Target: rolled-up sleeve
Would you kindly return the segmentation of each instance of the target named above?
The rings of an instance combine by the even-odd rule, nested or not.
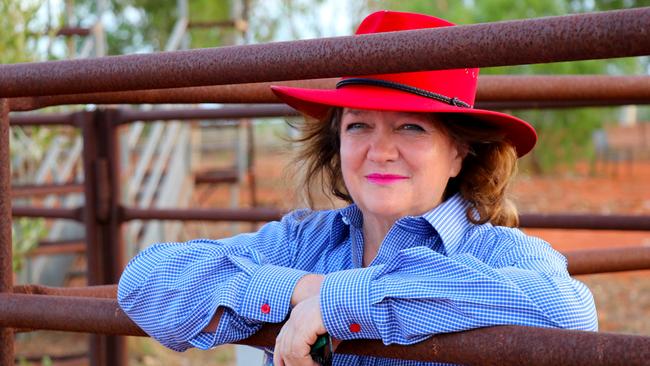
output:
[[[520,236],[518,245],[505,245],[512,248],[499,259],[500,264],[489,264],[468,253],[447,256],[425,247],[416,247],[402,250],[387,263],[371,267],[343,271],[327,274],[321,290],[321,309],[325,327],[336,339],[370,338],[380,339],[386,344],[414,344],[435,334],[461,331],[482,327],[507,324],[587,330],[597,330],[597,318],[592,296],[585,286],[568,275],[564,258],[544,243],[534,238]],[[503,239],[508,242],[514,238],[504,235]]]
[[[219,344],[230,343],[247,337],[258,331],[263,322],[282,322],[289,312],[291,296],[297,281],[308,272],[290,268],[295,256],[296,238],[299,222],[290,213],[280,221],[267,224],[256,233],[239,235],[225,240],[195,240],[184,243],[171,243],[155,244],[134,257],[127,266],[118,284],[118,303],[128,316],[146,332],[164,345],[176,351],[183,351],[192,346],[207,349]],[[212,333],[202,332],[220,307],[224,309],[217,330]]]

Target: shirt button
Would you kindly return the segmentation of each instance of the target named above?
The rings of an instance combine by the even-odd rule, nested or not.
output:
[[[270,305],[266,303],[261,306],[261,312],[265,314],[269,314],[271,310]]]
[[[357,323],[351,323],[349,327],[350,331],[354,333],[357,333],[361,331],[361,326]]]

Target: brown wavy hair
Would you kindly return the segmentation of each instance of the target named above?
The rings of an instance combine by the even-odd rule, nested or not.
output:
[[[443,195],[443,201],[458,192],[471,204],[466,213],[469,220],[477,224],[489,222],[494,225],[514,227],[518,225],[518,215],[515,206],[507,197],[508,189],[517,168],[517,155],[515,149],[497,129],[466,115],[458,114],[434,114],[432,120],[450,136],[460,150],[466,152],[460,173],[449,181]],[[333,108],[323,119],[317,120],[306,117],[303,123],[291,125],[300,131],[300,136],[292,141],[300,143],[292,167],[298,175],[299,187],[305,192],[308,205],[314,206],[314,187],[319,186],[326,197],[336,197],[349,203],[353,201],[345,186],[341,170],[340,149],[340,125],[342,113],[342,108]]]

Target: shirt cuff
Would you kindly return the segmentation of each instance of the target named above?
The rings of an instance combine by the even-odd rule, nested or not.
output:
[[[326,275],[321,290],[320,300],[324,326],[333,338],[344,340],[351,339],[379,339],[380,336],[371,316],[370,283],[376,268],[368,267],[330,273]]]
[[[253,274],[239,310],[238,314],[243,317],[264,322],[278,323],[283,321],[289,312],[291,298],[294,289],[298,281],[309,272],[290,268],[272,265],[263,265]]]

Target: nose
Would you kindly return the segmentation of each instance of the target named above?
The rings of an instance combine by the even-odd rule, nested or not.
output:
[[[399,151],[397,147],[396,142],[390,132],[385,129],[376,129],[369,137],[368,143],[369,143],[367,154],[368,160],[378,163],[382,163],[395,161],[399,156]]]

